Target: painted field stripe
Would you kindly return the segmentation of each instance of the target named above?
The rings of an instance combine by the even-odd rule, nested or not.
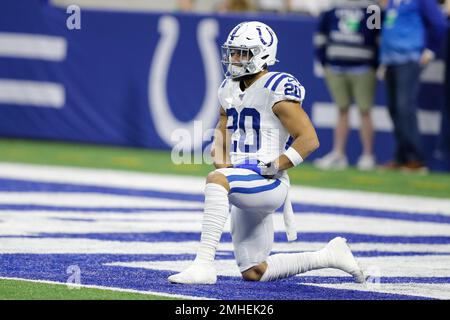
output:
[[[63,183],[59,183],[41,182],[18,180],[4,179],[0,179],[0,192],[48,192],[71,193],[77,192],[84,193],[95,193],[115,195],[128,196],[145,197],[167,199],[191,201],[204,201],[204,195],[200,194],[182,194],[175,192],[166,192],[154,190],[134,189],[130,189],[114,187],[107,187],[92,185],[82,185]]]
[[[419,283],[438,284],[442,283],[446,284],[450,284],[450,277],[380,277],[381,283]],[[302,283],[341,283],[346,281],[340,277],[329,277],[307,276],[297,277],[296,280]],[[349,283],[353,283],[353,278],[347,277]]]
[[[409,295],[417,297],[420,297],[420,300],[433,299],[443,299],[447,300],[450,299],[450,285],[446,283],[391,283],[371,284],[363,286],[349,282],[347,283],[334,283],[330,284],[322,283],[317,284],[311,283],[308,285],[320,288],[331,288],[339,290],[349,290],[358,292],[357,295],[372,292],[373,294],[378,293],[390,294]]]
[[[98,169],[91,169],[71,167],[5,163],[0,163],[0,177],[12,180],[23,180],[27,181],[69,183],[83,185],[92,185],[133,189],[155,189],[160,191],[175,192],[183,194],[191,194],[203,195],[205,181],[204,177],[197,177],[141,173],[129,171]],[[307,200],[309,204],[325,205],[383,210],[392,210],[404,212],[409,212],[413,207],[415,212],[436,214],[440,213],[450,216],[450,199],[443,199],[419,196],[398,195],[372,192],[343,190],[297,186],[291,186],[290,192],[291,200],[303,203]],[[326,193],[327,197],[322,196]]]
[[[435,223],[450,224],[450,217],[438,214],[434,215],[428,214],[404,213],[375,210],[371,210],[311,205],[293,203],[294,213],[299,215],[312,213],[328,215],[333,215],[357,217],[364,217],[395,220],[421,222],[428,222]],[[27,213],[47,211],[52,212],[65,212],[94,213],[140,213],[145,212],[147,213],[174,212],[178,213],[183,212],[189,213],[196,212],[203,212],[203,207],[142,207],[85,207],[63,206],[42,205],[28,204],[9,204],[0,204],[0,213],[3,211],[14,211]],[[278,208],[277,213],[283,210]]]
[[[0,212],[0,219],[3,220],[0,231],[1,235],[30,235],[42,233],[99,233],[136,232],[140,233],[169,231],[174,232],[201,232],[202,212],[188,213],[184,212],[120,213],[103,213],[57,212],[36,211],[35,214],[22,211],[23,214],[17,214],[17,210]],[[450,224],[374,218],[368,217],[357,217],[341,215],[321,214],[312,212],[294,216],[300,234],[304,232],[327,232],[356,233],[370,234],[388,236],[448,236],[450,232]],[[273,216],[274,230],[278,232],[285,231],[283,217],[280,213]],[[67,224],[52,218],[88,218],[97,220],[91,223],[75,222]],[[230,231],[230,219],[225,225],[225,231]]]
[[[0,238],[68,238],[75,239],[79,238],[111,241],[132,242],[138,241],[147,242],[175,242],[198,241],[200,238],[200,232],[176,232],[164,231],[162,232],[130,233],[125,232],[111,233],[41,233],[34,235],[19,236],[15,235],[5,236],[0,236]],[[352,244],[361,243],[369,244],[409,244],[432,245],[441,244],[448,245],[447,249],[450,253],[450,236],[385,236],[369,234],[343,233],[337,232],[333,233],[325,232],[303,232],[298,234],[299,242],[317,242],[326,243],[334,237],[341,236],[345,238]],[[274,241],[278,243],[287,243],[285,232],[274,232]],[[221,239],[221,243],[232,243],[231,234],[228,232],[223,232]],[[433,252],[433,247],[429,247],[429,251]],[[372,248],[381,248],[375,245]],[[418,250],[424,250],[424,248],[418,248]],[[295,243],[291,243],[293,248]]]
[[[376,275],[380,277],[399,277],[422,278],[444,278],[445,280],[450,277],[449,268],[447,264],[450,260],[450,255],[440,255],[422,256],[417,255],[413,256],[388,256],[358,257],[357,259],[359,264],[364,271],[366,275]],[[106,263],[109,265],[114,265],[159,270],[181,271],[190,264],[191,258],[183,258],[181,257],[177,260],[164,260],[162,255],[161,259],[156,260],[150,259],[143,259],[136,261],[121,261],[118,259],[112,263]],[[218,258],[214,263],[217,270],[217,275],[228,276],[235,276],[239,277],[240,273],[234,260]],[[326,268],[310,271],[306,274],[301,274],[297,277],[309,276],[326,277],[349,277],[347,273],[337,269]]]
[[[80,238],[47,238],[5,237],[1,238],[0,254],[116,254],[139,255],[143,254],[154,255],[171,255],[196,254],[199,240],[176,242],[146,242],[139,239],[132,241],[116,241]],[[407,257],[428,255],[429,256],[447,257],[450,250],[449,245],[437,244],[419,244],[371,243],[354,243],[350,246],[355,252],[359,252],[366,257],[397,256],[403,256]],[[326,242],[299,242],[295,243],[275,243],[272,252],[296,252],[320,250],[325,246]],[[223,242],[219,244],[218,250],[229,255],[233,252],[233,246],[231,242]],[[445,269],[440,270],[445,274]]]
[[[133,213],[150,212],[178,212],[176,213],[185,212],[204,212],[202,207],[193,208],[173,207],[138,207],[134,208],[118,207],[83,207],[61,206],[37,205],[29,204],[31,205],[9,204],[0,204],[0,212],[3,211],[33,212],[37,211],[64,212],[64,211],[71,212],[94,213]]]
[[[203,202],[204,195],[179,193],[175,192],[168,192],[153,190],[144,190],[94,186],[59,183],[49,183],[19,180],[4,179],[0,179],[0,192],[47,192],[70,193],[94,193],[114,195],[178,200]],[[410,212],[402,212],[382,210],[376,210],[327,206],[320,206],[304,203],[303,204],[293,203],[294,212],[303,213],[315,212],[323,214],[332,214],[348,216],[355,216],[376,218],[411,221],[418,221],[439,223],[450,224],[450,216],[439,214],[425,214]],[[264,187],[249,189],[249,191],[263,191],[267,188],[276,187],[279,183],[278,179],[274,184]],[[243,192],[242,188],[236,188],[235,192]],[[32,203],[28,203],[24,206],[35,205]],[[1,205],[11,205],[6,202]]]
[[[67,41],[64,37],[46,35],[5,32],[0,32],[0,57],[19,58],[35,59],[53,61],[62,61],[66,58],[67,52]]]
[[[293,203],[293,209],[295,213],[306,213],[313,212],[323,214],[328,214],[348,216],[368,217],[373,218],[388,219],[410,221],[418,221],[450,224],[450,216],[438,214],[403,213],[402,212],[381,210],[375,210],[351,208],[313,205],[309,204]]]
[[[0,205],[27,205],[46,206],[58,208],[58,207],[83,208],[166,208],[173,208],[186,209],[203,207],[204,201],[193,201],[169,199],[164,199],[156,197],[144,197],[128,195],[123,195],[89,192],[60,192],[56,191],[48,192],[42,191],[32,192],[14,191],[0,192]]]
[[[63,86],[57,83],[22,80],[0,79],[0,103],[5,104],[23,105],[26,106],[43,107],[61,109],[65,104],[65,90]]]

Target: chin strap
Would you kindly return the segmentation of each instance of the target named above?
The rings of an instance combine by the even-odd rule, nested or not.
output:
[[[297,231],[295,223],[295,218],[292,205],[289,194],[289,189],[288,189],[286,197],[284,204],[283,214],[285,227],[286,229],[287,240],[290,242],[297,240]]]

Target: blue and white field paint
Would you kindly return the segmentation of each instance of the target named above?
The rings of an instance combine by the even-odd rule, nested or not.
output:
[[[318,250],[337,235],[346,237],[359,262],[370,277],[367,285],[354,284],[349,276],[338,270],[322,269],[272,283],[250,283],[242,280],[234,260],[228,222],[217,253],[216,265],[219,277],[216,285],[183,286],[168,283],[167,276],[186,267],[194,257],[200,236],[203,200],[204,179],[200,178],[88,169],[24,165],[1,163],[0,168],[0,277],[67,283],[71,266],[78,266],[80,285],[113,288],[170,295],[215,299],[426,299],[431,298],[450,299],[450,200],[298,187],[292,187],[291,194],[299,233],[297,242],[287,243],[282,213],[274,215],[275,237],[273,252],[292,252]]]

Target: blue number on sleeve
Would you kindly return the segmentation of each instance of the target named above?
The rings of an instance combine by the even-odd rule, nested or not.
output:
[[[293,96],[299,99],[301,99],[300,93],[301,95],[301,90],[298,84],[299,84],[295,78],[289,78],[287,83],[286,83],[284,87],[285,89],[284,94],[288,96]]]

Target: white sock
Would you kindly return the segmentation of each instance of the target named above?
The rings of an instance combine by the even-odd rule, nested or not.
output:
[[[270,281],[285,278],[309,271],[329,267],[330,262],[326,250],[323,249],[315,252],[309,252],[289,254],[276,254],[268,257],[266,261],[267,265],[267,269],[259,281]]]
[[[195,260],[197,262],[213,262],[215,257],[216,250],[222,233],[229,214],[229,208],[228,191],[221,185],[213,183],[207,183],[205,189],[205,202],[200,245]]]

